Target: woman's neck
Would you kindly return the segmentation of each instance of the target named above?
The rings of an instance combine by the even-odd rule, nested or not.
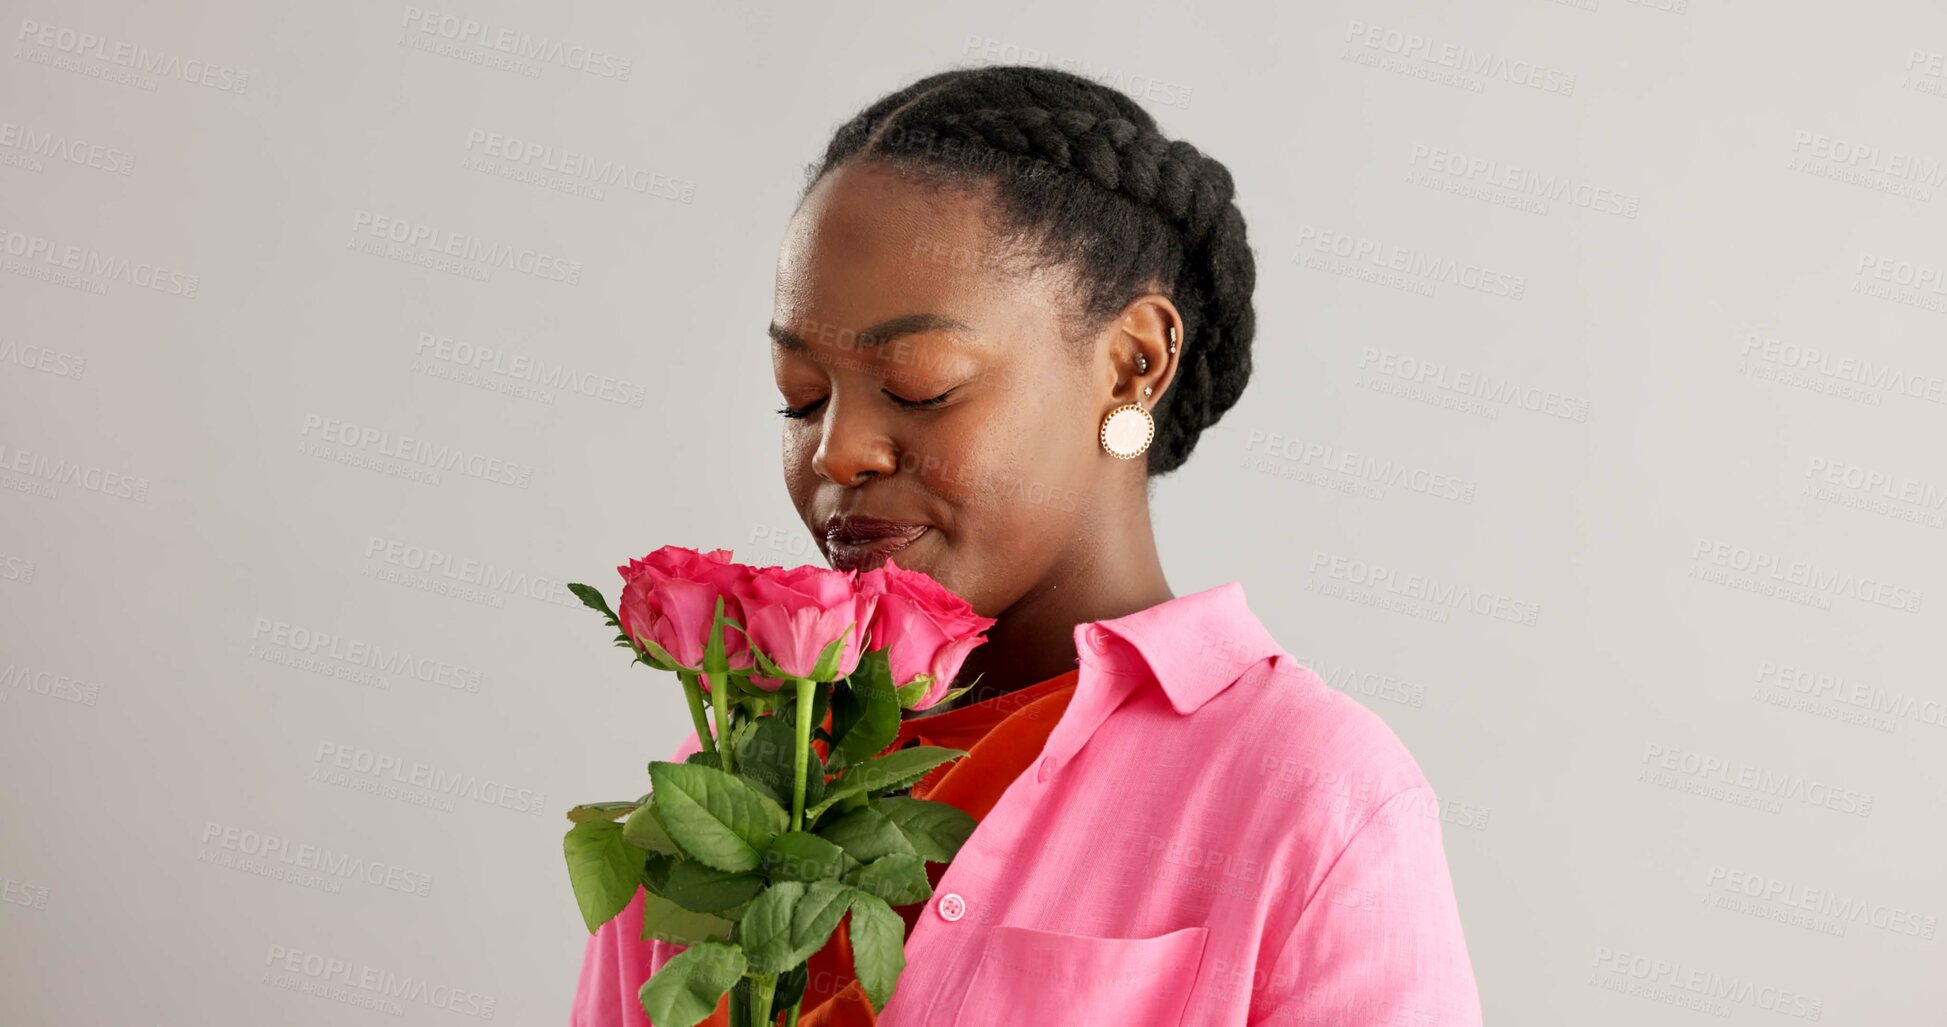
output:
[[[1004,695],[1052,678],[1076,667],[1074,628],[1081,623],[1112,619],[1155,606],[1174,597],[1163,574],[1152,538],[1145,533],[1144,543],[1110,559],[1095,559],[1034,589],[1000,615],[986,633],[987,640],[970,653],[959,674],[955,687],[974,681],[974,686],[950,705],[955,708]]]

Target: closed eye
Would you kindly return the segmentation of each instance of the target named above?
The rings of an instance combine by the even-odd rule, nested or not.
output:
[[[901,407],[912,409],[927,409],[941,405],[956,391],[957,387],[936,396],[919,400],[907,400],[887,390],[885,394]],[[804,406],[795,408],[785,406],[775,411],[782,416],[791,419],[803,419],[808,417],[824,404],[826,399],[822,398]]]
[[[886,394],[903,407],[920,409],[932,407],[942,404],[956,391],[957,387],[934,397],[920,400],[906,400],[888,391]]]
[[[807,417],[826,401],[822,398],[815,402],[799,408],[783,407],[778,409],[777,413],[787,418],[794,419],[802,419]]]

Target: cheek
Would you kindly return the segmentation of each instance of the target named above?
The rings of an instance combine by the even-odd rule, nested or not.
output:
[[[794,503],[801,511],[813,490],[815,473],[810,465],[815,454],[816,438],[809,433],[796,431],[787,428],[784,433],[782,449],[782,468],[784,481],[788,492]]]
[[[1032,546],[1032,540],[1053,530],[1079,508],[1075,446],[1050,425],[1042,423],[1011,426],[988,421],[983,432],[939,440],[923,454],[911,454],[906,469],[930,491],[948,500],[954,506],[960,534],[970,541],[978,539],[983,549],[1015,551]]]

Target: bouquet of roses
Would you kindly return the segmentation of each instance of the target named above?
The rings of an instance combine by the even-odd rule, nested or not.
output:
[[[810,957],[822,948],[848,911],[855,973],[876,1010],[883,1009],[904,966],[904,921],[892,906],[924,901],[933,893],[925,862],[948,862],[974,828],[973,819],[955,807],[902,794],[936,767],[967,753],[931,745],[889,751],[905,711],[928,708],[966,690],[948,690],[967,655],[993,623],[931,578],[891,563],[862,573],[814,567],[751,567],[731,561],[731,553],[667,546],[619,568],[625,583],[614,611],[590,585],[568,585],[584,603],[603,614],[637,662],[677,675],[702,747],[685,761],[648,763],[649,791],[634,801],[592,803],[570,809],[564,848],[573,891],[591,934],[618,915],[641,887],[646,893],[643,934],[687,946],[643,984],[639,1000],[655,1027],[690,1027],[708,1017],[729,992],[733,1027],[772,1025],[781,1010],[795,1026]]]

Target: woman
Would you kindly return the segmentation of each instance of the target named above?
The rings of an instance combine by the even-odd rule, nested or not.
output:
[[[887,560],[928,573],[996,622],[959,677],[979,682],[954,708],[911,717],[896,744],[950,744],[970,751],[914,788],[914,795],[960,805],[980,821],[925,903],[908,907],[907,965],[879,1025],[1478,1025],[1481,1017],[1429,784],[1384,722],[1294,662],[1250,611],[1238,581],[1177,597],[1165,580],[1149,520],[1148,484],[1185,463],[1202,433],[1238,400],[1251,372],[1253,258],[1227,169],[1186,143],[1163,138],[1151,117],[1122,93],[1062,71],[1010,65],[933,74],[874,103],[838,130],[809,178],[782,245],[770,337],[783,417],[785,485],[833,567],[866,569]],[[589,941],[572,1023],[581,1027],[645,1024],[636,989],[680,947],[640,940],[641,898]],[[872,1023],[841,930],[811,964],[800,1027]]]

